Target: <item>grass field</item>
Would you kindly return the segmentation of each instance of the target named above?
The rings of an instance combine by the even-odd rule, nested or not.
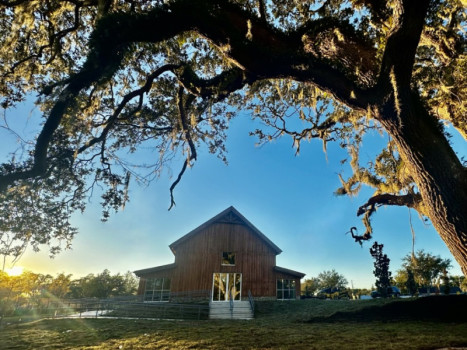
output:
[[[0,349],[272,349],[434,349],[446,347],[467,347],[467,295],[450,298],[444,297],[394,301],[388,300],[353,301],[337,300],[333,301],[311,300],[284,302],[257,302],[256,319],[249,321],[226,321],[222,320],[178,321],[111,319],[50,319],[6,326],[0,329]]]

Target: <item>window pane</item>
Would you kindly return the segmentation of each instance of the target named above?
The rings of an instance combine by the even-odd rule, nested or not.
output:
[[[162,296],[162,292],[160,291],[154,291],[153,301],[161,301],[162,299],[161,294]]]
[[[229,301],[231,296],[234,301],[235,299],[236,292],[235,287],[235,275],[234,273],[230,273],[229,275],[228,273],[228,288],[227,290],[228,294],[227,298]]]
[[[235,285],[237,290],[240,290],[241,288],[241,276],[243,275],[239,274],[236,274],[235,279]]]
[[[146,291],[144,296],[144,300],[147,301],[152,301],[153,296],[153,292],[152,290],[150,291]]]
[[[296,286],[296,281],[295,280],[291,280],[290,282],[290,286],[291,288],[295,288]]]
[[[277,293],[277,299],[283,299],[283,294],[282,290],[278,290]]]
[[[166,290],[170,290],[171,280],[168,278],[164,278],[163,285],[163,289]]]
[[[170,292],[168,291],[164,291],[163,290],[162,295],[161,301],[169,301],[170,296]]]
[[[228,293],[227,278],[227,274],[225,273],[220,273],[219,276],[219,300],[228,300]]]
[[[146,284],[145,289],[148,290],[153,290],[154,283],[154,279],[150,278],[146,280]]]
[[[277,281],[277,289],[283,289],[283,280],[279,279]]]
[[[235,265],[235,253],[231,252],[223,252],[222,259],[222,265]]]
[[[218,273],[215,273],[214,275],[213,296],[213,300],[217,300],[216,301],[220,300],[220,290],[219,285],[220,277]]]
[[[162,289],[163,279],[164,278],[156,278],[155,280],[154,289],[156,290],[160,290]]]

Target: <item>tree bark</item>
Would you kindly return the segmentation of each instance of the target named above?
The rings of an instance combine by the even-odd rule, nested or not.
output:
[[[462,269],[463,274],[467,276],[467,172],[450,146],[437,120],[429,114],[419,99],[416,93],[412,91],[401,98],[399,102],[400,107],[399,114],[395,110],[387,111],[393,108],[392,103],[388,103],[380,120],[382,124],[397,144],[398,150],[419,189],[423,201],[424,211]]]

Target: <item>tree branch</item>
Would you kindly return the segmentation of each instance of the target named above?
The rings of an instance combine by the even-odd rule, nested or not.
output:
[[[387,39],[385,50],[383,55],[378,85],[381,87],[390,85],[392,71],[397,80],[398,89],[410,89],[410,85],[415,57],[416,52],[424,26],[428,8],[429,0],[418,1],[404,0],[397,0],[394,6],[394,25]],[[403,46],[404,50],[400,50]]]
[[[377,206],[387,205],[404,206],[409,208],[413,208],[419,211],[421,202],[422,202],[421,195],[417,193],[411,193],[404,195],[395,195],[385,193],[387,194],[379,194],[371,197],[366,203],[359,207],[357,213],[357,217],[367,212],[373,212]]]
[[[183,136],[187,142],[189,146],[189,156],[185,160],[182,169],[178,175],[177,178],[171,186],[170,191],[171,202],[168,211],[175,205],[173,191],[177,185],[180,181],[188,166],[192,160],[196,160],[197,156],[196,148],[193,142],[189,128],[187,123],[186,108],[193,100],[192,95],[188,96],[185,102],[184,93],[184,89],[181,85],[178,91],[178,105],[180,120],[180,127],[183,133]]]
[[[246,85],[254,81],[254,77],[248,77],[246,72],[236,67],[232,69],[224,71],[215,77],[210,79],[203,79],[197,76],[197,74],[188,65],[184,65],[181,70],[181,73],[178,77],[180,82],[191,94],[205,98],[210,98],[218,102],[226,98],[231,93],[242,88]]]
[[[266,7],[264,1],[265,0],[258,0],[258,6],[260,17],[263,21],[265,21],[267,20],[266,13]]]
[[[141,108],[141,99],[144,93],[149,92],[154,80],[162,74],[168,71],[172,71],[179,67],[179,65],[172,64],[168,64],[159,68],[152,73],[148,76],[145,83],[142,87],[127,94],[124,97],[115,110],[111,117],[105,122],[105,126],[103,132],[99,136],[92,139],[85,143],[77,152],[78,154],[83,152],[97,143],[101,142],[106,139],[107,135],[111,130],[125,106],[134,98],[138,96],[140,97],[140,101],[139,108]]]

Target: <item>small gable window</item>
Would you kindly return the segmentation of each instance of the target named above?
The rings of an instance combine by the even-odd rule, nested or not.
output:
[[[222,257],[222,263],[220,264],[224,265],[231,266],[235,265],[235,253],[233,252],[223,252]]]

